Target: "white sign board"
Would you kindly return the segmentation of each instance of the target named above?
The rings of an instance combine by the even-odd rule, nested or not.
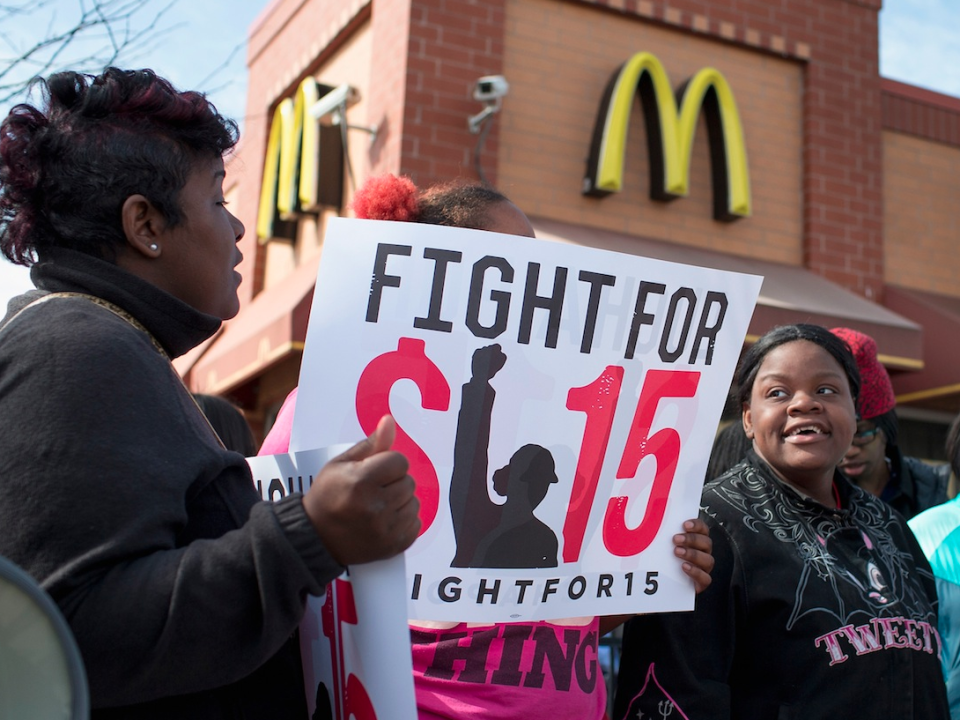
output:
[[[306,610],[299,629],[302,664],[309,719],[314,720],[338,719],[373,720],[382,719],[415,720],[416,715],[409,633],[402,594],[405,586],[405,567],[403,555],[389,560],[356,566],[329,585],[323,597],[308,597]],[[293,492],[305,493],[311,485],[315,474],[329,459],[345,451],[344,445],[292,454],[248,458],[256,488],[264,500],[276,501]]]
[[[762,278],[487,232],[405,223],[333,219],[327,229],[303,360],[290,450],[353,442],[372,432],[383,413],[391,413],[399,424],[395,448],[408,456],[421,504],[422,534],[406,555],[406,599],[410,619],[494,622],[691,609],[695,593],[673,553],[672,536],[697,512],[707,459]]]

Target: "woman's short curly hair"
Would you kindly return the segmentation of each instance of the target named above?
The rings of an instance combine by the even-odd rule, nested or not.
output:
[[[110,260],[125,241],[120,212],[125,200],[133,194],[143,194],[173,227],[182,221],[179,195],[195,162],[202,157],[220,157],[236,145],[239,133],[236,123],[221,116],[201,92],[181,92],[150,70],[125,70],[110,68],[96,76],[64,71],[38,81],[45,101],[43,109],[27,104],[16,105],[0,125],[0,251],[13,262],[30,266],[47,248],[65,247]]]

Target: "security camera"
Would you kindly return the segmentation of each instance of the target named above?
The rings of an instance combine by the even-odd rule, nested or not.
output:
[[[473,97],[477,100],[486,103],[499,103],[501,99],[507,95],[509,91],[509,85],[507,81],[503,76],[497,75],[480,77],[476,82]]]

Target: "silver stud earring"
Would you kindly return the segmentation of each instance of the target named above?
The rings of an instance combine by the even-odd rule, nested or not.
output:
[[[152,251],[156,251],[160,248],[159,247],[156,243],[152,243],[149,247]]]

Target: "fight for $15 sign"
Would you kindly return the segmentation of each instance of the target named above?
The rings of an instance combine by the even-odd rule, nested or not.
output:
[[[673,553],[672,536],[697,512],[707,459],[762,278],[489,232],[405,223],[334,219],[327,229],[303,358],[291,450],[304,450],[355,441],[372,432],[383,414],[391,413],[399,425],[394,449],[407,455],[421,505],[422,533],[406,555],[406,602],[410,619],[494,622],[691,609],[694,591]]]

